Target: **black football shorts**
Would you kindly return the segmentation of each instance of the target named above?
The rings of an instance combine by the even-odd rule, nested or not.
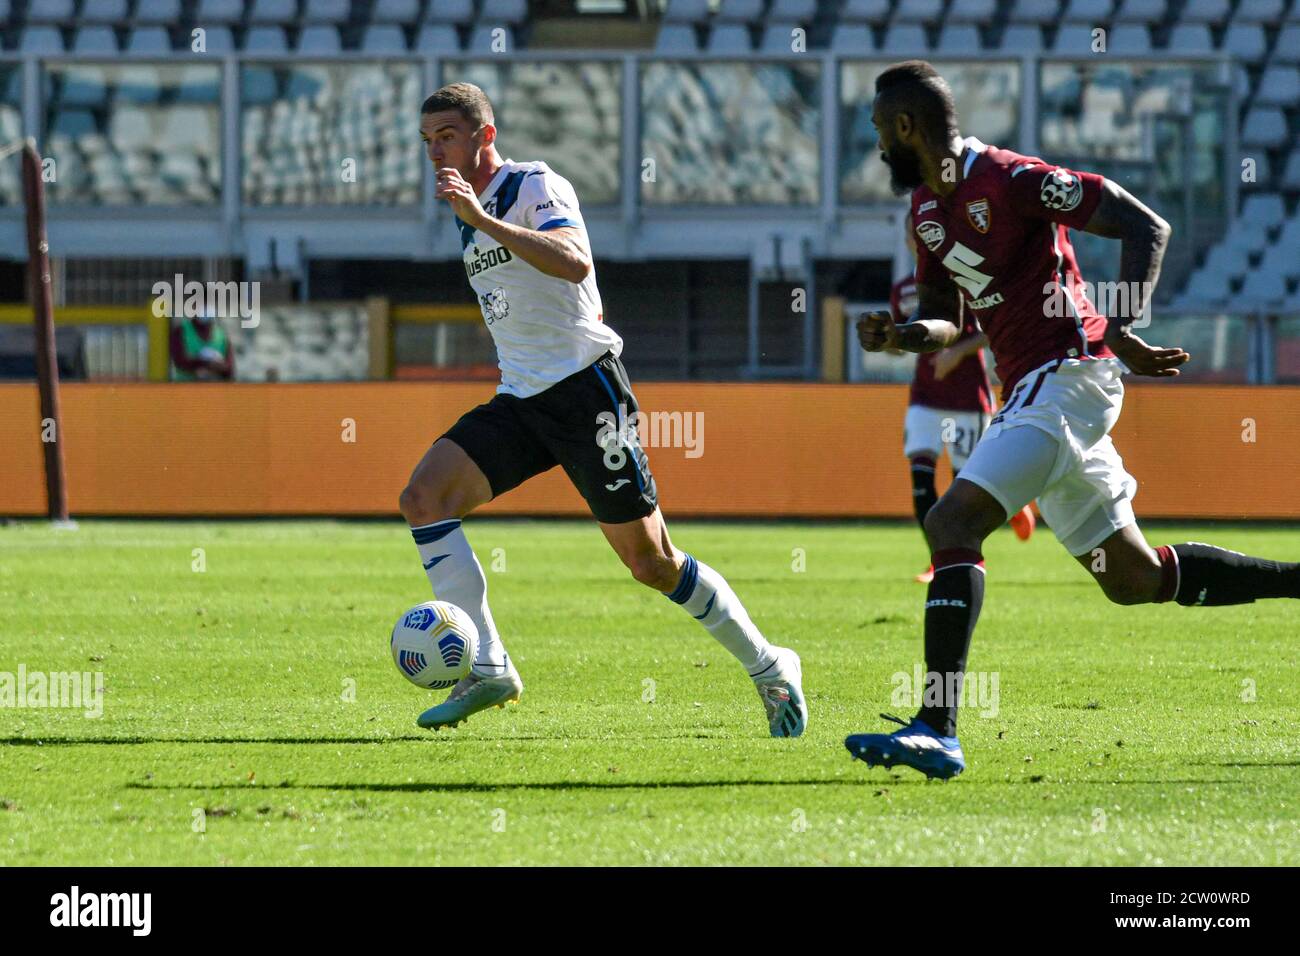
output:
[[[444,435],[464,450],[486,476],[495,498],[559,464],[585,499],[594,517],[602,523],[622,523],[645,517],[657,508],[657,489],[636,431],[638,406],[623,366],[616,356],[608,352],[591,365],[529,398],[500,393],[463,415]]]

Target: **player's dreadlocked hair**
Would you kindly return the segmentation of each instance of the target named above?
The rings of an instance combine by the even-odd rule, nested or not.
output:
[[[427,114],[450,110],[455,110],[476,128],[487,124],[495,125],[493,109],[488,98],[482,89],[472,83],[458,82],[441,87],[424,101],[421,112]]]
[[[878,75],[875,85],[879,105],[888,120],[900,113],[909,113],[927,136],[937,142],[945,141],[958,134],[957,112],[951,88],[931,64],[923,60],[908,60],[891,65]]]

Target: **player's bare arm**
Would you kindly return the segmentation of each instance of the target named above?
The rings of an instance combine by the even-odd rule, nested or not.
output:
[[[857,327],[861,346],[868,352],[896,349],[912,352],[932,352],[948,347],[957,341],[961,333],[961,299],[955,284],[924,283],[917,286],[918,308],[916,316],[904,324],[896,324],[888,311],[875,311],[866,313],[859,319]]]
[[[936,380],[942,381],[966,359],[988,345],[988,338],[984,333],[980,332],[962,339],[953,345],[941,350],[936,357],[934,370]]]
[[[511,224],[491,216],[482,208],[472,186],[453,168],[445,167],[437,171],[435,197],[448,200],[456,215],[466,224],[496,240],[524,261],[545,274],[580,284],[590,273],[592,268],[591,256],[583,231],[575,227],[564,227],[542,232]]]
[[[1171,227],[1157,214],[1113,181],[1105,179],[1101,201],[1085,228],[1086,232],[1121,241],[1120,281],[1129,292],[1125,314],[1109,314],[1105,342],[1132,373],[1157,377],[1167,377],[1179,374],[1177,367],[1189,361],[1190,355],[1181,348],[1161,348],[1150,346],[1131,331],[1134,321],[1145,313],[1148,306],[1147,300],[1159,278],[1163,256],[1172,232]]]

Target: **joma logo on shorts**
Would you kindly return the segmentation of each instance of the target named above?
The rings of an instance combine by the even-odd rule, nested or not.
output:
[[[498,265],[512,260],[513,256],[509,250],[502,245],[483,252],[476,247],[476,254],[466,265],[467,276],[471,277]]]

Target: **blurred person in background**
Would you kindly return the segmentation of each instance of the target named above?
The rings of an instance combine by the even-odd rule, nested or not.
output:
[[[220,323],[209,311],[198,316],[184,319],[171,329],[170,352],[172,364],[172,381],[191,381],[202,380],[231,381],[234,377],[234,358],[231,343]]]

